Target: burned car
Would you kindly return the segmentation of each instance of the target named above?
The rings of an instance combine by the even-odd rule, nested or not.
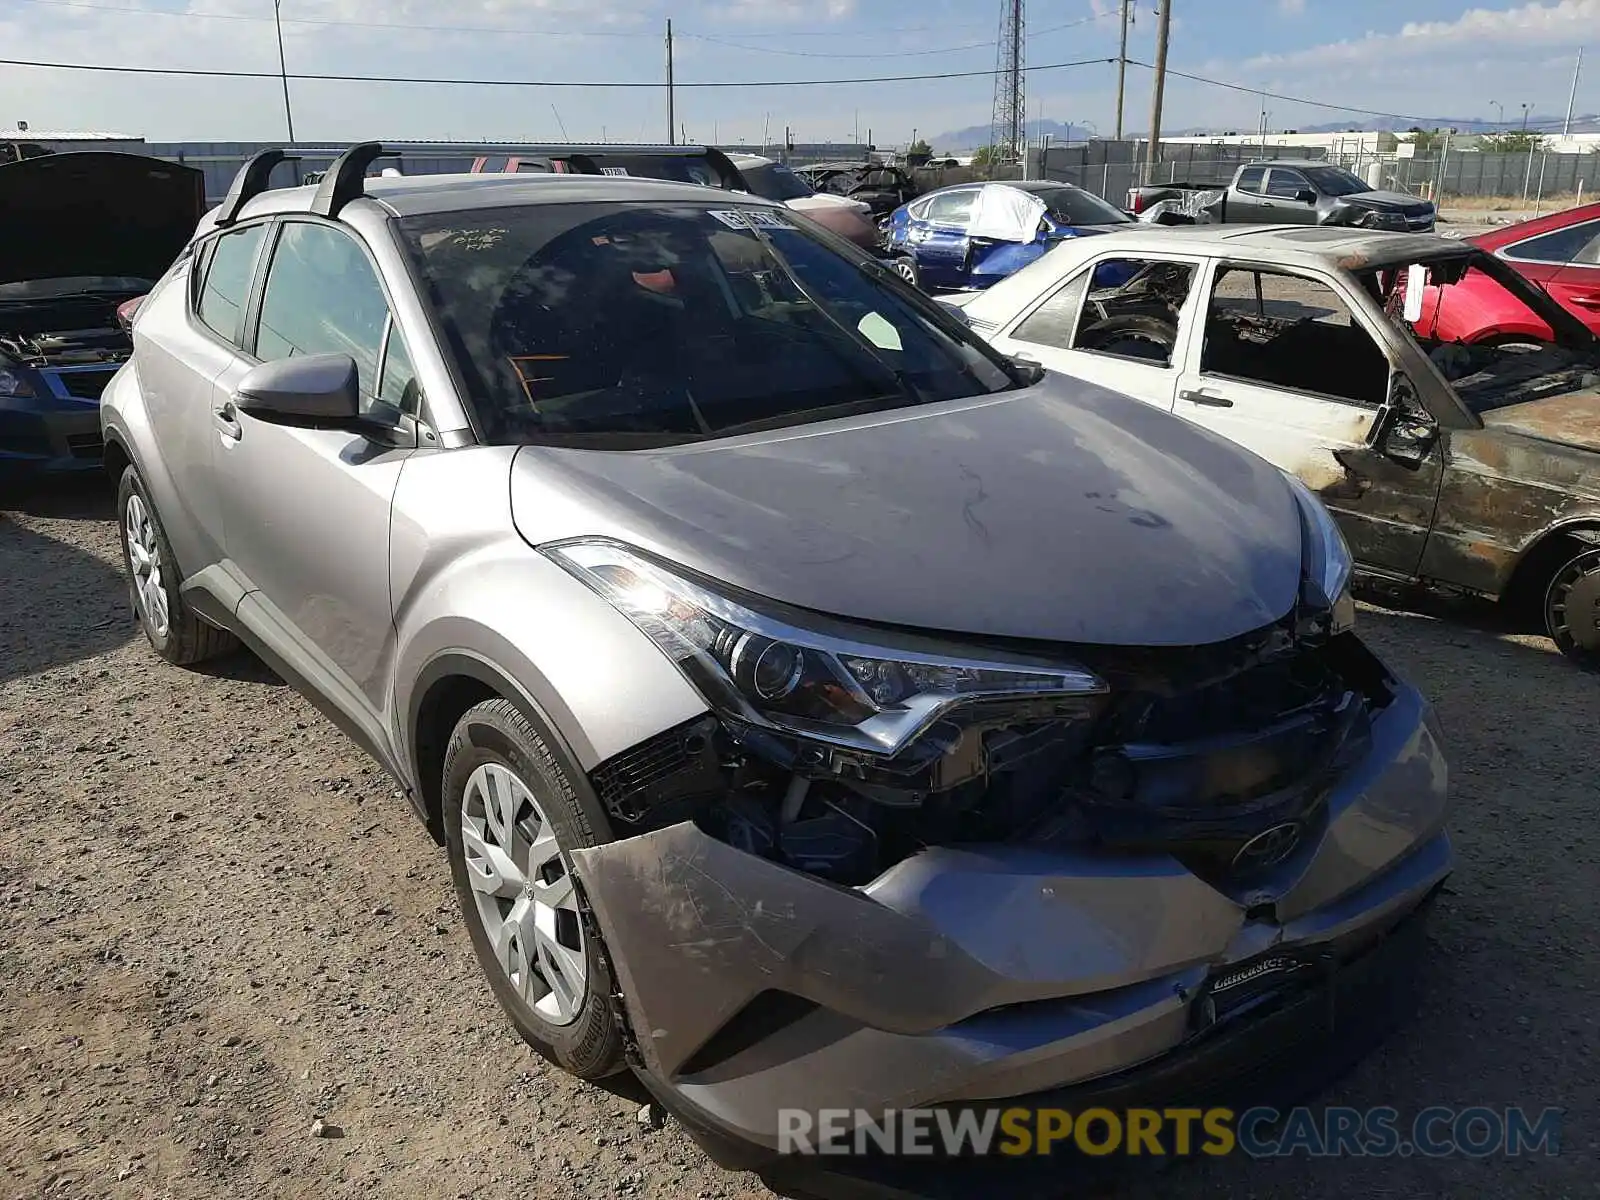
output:
[[[527,1042],[587,1079],[630,1066],[721,1162],[781,1176],[806,1166],[780,1154],[779,1109],[974,1104],[1053,1091],[1069,1104],[1129,1087],[1156,1104],[1269,1096],[1260,1064],[1297,1089],[1326,1058],[1356,1055],[1407,1011],[1429,902],[1451,869],[1446,765],[1426,701],[1366,648],[1354,627],[1348,548],[1311,490],[1224,440],[1122,395],[1008,361],[888,269],[772,201],[651,179],[546,175],[365,178],[382,146],[348,150],[316,187],[266,189],[274,151],[250,166],[140,312],[134,358],[107,392],[103,415],[135,612],[154,651],[193,664],[246,642],[387,767],[444,849],[472,945],[497,1000]]]
[[[0,166],[0,213],[6,247],[0,254],[0,477],[98,467],[101,455],[99,400],[106,383],[131,353],[132,343],[118,308],[148,291],[189,239],[203,210],[203,175],[194,169],[134,155],[115,153],[74,153],[34,156]]]
[[[1535,617],[1562,652],[1588,667],[1600,666],[1600,341],[1566,309],[1504,260],[1470,243],[1440,237],[1319,228],[1201,226],[1069,244],[981,296],[951,300],[973,328],[1005,351],[1129,394],[1238,442],[1311,485],[1335,515],[1364,575],[1405,584],[1423,584],[1505,601]],[[1551,331],[1551,341],[1464,345],[1435,337],[1455,305],[1475,309],[1490,288],[1500,306],[1524,312],[1523,326]]]

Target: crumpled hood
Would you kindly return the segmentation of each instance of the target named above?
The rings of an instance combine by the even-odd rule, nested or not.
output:
[[[0,166],[0,214],[5,214],[5,248],[0,254],[0,283],[80,276],[126,276],[155,280],[162,276],[192,236],[205,208],[203,174],[194,168],[137,155],[111,152],[88,152],[47,155]]]
[[[1296,502],[1280,471],[1227,442],[1143,403],[1076,380],[1054,375],[1024,391],[662,450],[613,452],[525,446],[513,461],[511,488],[514,521],[531,544],[588,535],[618,539],[756,595],[847,618],[950,633],[1122,645],[1195,645],[1230,639],[1284,616],[1296,601],[1301,563],[1301,528]]]

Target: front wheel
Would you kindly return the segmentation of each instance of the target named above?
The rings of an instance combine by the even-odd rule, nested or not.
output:
[[[914,259],[908,256],[900,256],[895,259],[894,270],[897,275],[911,286],[920,289],[921,285],[920,271]]]
[[[613,987],[608,963],[570,863],[569,852],[599,843],[566,775],[537,731],[510,702],[498,699],[476,705],[460,719],[449,741],[443,772],[443,824],[454,886],[477,958],[500,1005],[525,1041],[569,1072],[590,1081],[614,1074],[623,1065],[622,1035],[610,1006]]]
[[[234,635],[206,623],[196,615],[180,591],[180,575],[164,530],[134,466],[127,466],[119,482],[117,505],[124,562],[128,575],[131,605],[150,645],[163,659],[176,665],[191,665],[231,651],[238,646]]]
[[[1544,603],[1544,619],[1547,632],[1561,652],[1588,669],[1600,671],[1600,548],[1591,547],[1574,555],[1556,570],[1546,591]]]

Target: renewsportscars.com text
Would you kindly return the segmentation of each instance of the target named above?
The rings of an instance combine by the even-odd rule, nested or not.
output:
[[[1562,1110],[1440,1106],[1405,1115],[1395,1108],[1301,1107],[1282,1112],[1273,1108],[1084,1109],[1076,1112],[1057,1108],[852,1110],[780,1110],[779,1152],[800,1155],[1017,1156],[1075,1153],[1093,1156],[1170,1157],[1247,1155],[1254,1158],[1305,1157],[1478,1157],[1559,1154]]]

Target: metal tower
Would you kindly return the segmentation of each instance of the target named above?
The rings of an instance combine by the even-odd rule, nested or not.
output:
[[[1024,0],[1001,0],[1001,15],[999,28],[990,142],[995,164],[1013,164],[1020,162],[1026,151],[1025,56],[1025,33]]]

